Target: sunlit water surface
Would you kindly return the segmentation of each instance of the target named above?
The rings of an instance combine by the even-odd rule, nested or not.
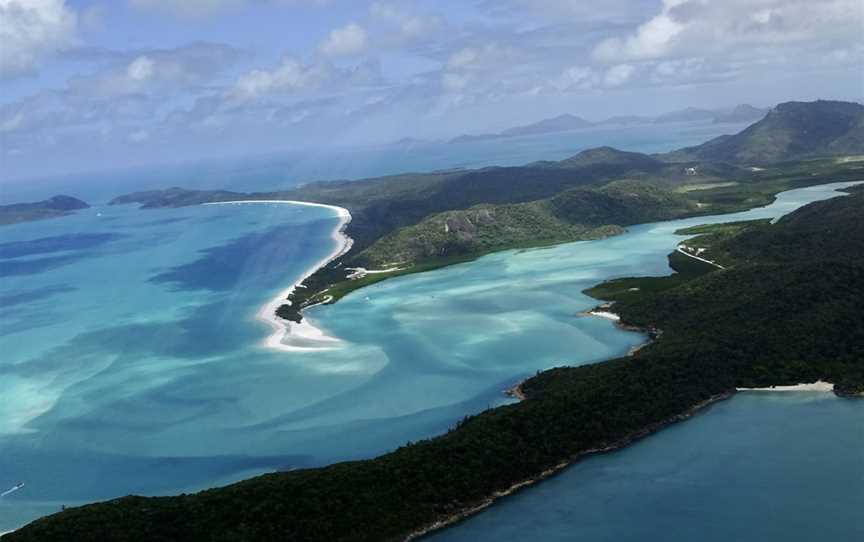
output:
[[[101,204],[70,217],[4,227],[0,236],[0,491],[22,480],[23,489],[0,499],[0,533],[58,508],[128,494],[170,494],[213,486],[276,469],[312,466],[348,458],[369,457],[413,440],[443,432],[463,416],[508,401],[501,390],[541,369],[563,364],[582,364],[621,355],[644,337],[616,329],[609,321],[577,315],[596,303],[580,291],[604,279],[625,275],[669,273],[665,256],[680,239],[671,232],[689,224],[780,215],[810,201],[834,195],[826,186],[784,193],[773,206],[741,214],[639,226],[616,238],[491,256],[451,268],[388,281],[354,293],[333,306],[312,308],[309,317],[346,342],[345,348],[307,353],[273,352],[259,346],[268,329],[253,317],[260,306],[333,248],[330,232],[337,220],[325,209],[283,205],[211,206],[150,211]]]

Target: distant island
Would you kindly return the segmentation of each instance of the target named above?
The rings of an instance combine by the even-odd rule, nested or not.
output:
[[[711,109],[687,108],[662,114],[656,117],[632,115],[628,116],[615,116],[596,122],[592,122],[578,116],[567,114],[545,119],[529,124],[509,128],[497,133],[465,134],[450,139],[450,143],[461,143],[509,138],[533,135],[550,134],[595,127],[648,124],[661,124],[681,122],[708,122],[716,124],[753,122],[762,118],[768,113],[769,109],[758,108],[748,104],[740,104],[733,108]]]
[[[91,207],[86,202],[70,196],[58,195],[42,201],[27,203],[19,203],[4,205],[0,205],[0,225],[6,225],[24,222],[65,216],[75,211]]]

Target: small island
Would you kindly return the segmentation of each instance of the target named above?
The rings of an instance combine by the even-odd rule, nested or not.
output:
[[[4,205],[0,205],[0,225],[7,225],[37,220],[66,216],[78,210],[85,209],[90,207],[87,203],[79,199],[65,195],[58,195],[42,201],[27,203],[19,203]]]

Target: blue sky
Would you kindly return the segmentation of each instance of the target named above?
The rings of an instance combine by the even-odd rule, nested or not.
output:
[[[765,106],[792,99],[831,98],[861,100],[864,95],[864,2],[853,0],[501,0],[0,0],[0,177],[8,179],[190,159],[242,155],[314,146],[377,144],[405,137],[435,138],[494,130],[567,112],[594,120],[619,114],[654,114],[687,106],[718,107],[744,102]]]

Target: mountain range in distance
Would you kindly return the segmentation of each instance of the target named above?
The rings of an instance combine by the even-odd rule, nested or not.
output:
[[[601,126],[620,126],[685,122],[736,123],[754,122],[761,119],[769,112],[771,108],[761,108],[746,104],[740,104],[732,108],[712,109],[703,109],[691,107],[662,114],[656,117],[632,115],[611,117],[598,122],[592,122],[573,114],[564,114],[532,123],[509,128],[497,133],[464,134],[451,139],[449,143],[460,143],[563,132]],[[417,139],[402,139],[396,144],[414,144],[419,143]]]

